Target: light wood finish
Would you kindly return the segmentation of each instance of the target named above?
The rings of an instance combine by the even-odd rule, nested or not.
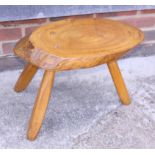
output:
[[[14,50],[16,54],[29,62],[47,70],[49,69],[58,70],[65,70],[81,68],[86,68],[91,67],[105,63],[115,58],[118,58],[124,54],[130,49],[136,46],[142,41],[144,37],[142,32],[138,29],[132,26],[116,21],[105,19],[78,18],[68,19],[55,22],[42,26],[32,33],[31,35],[24,38],[18,42]]]
[[[107,64],[113,80],[118,94],[122,103],[126,105],[130,104],[131,101],[126,87],[123,79],[118,65],[116,61],[110,61],[112,62],[108,62]]]
[[[28,132],[28,139],[33,140],[35,139],[40,129],[46,110],[48,103],[51,90],[53,83],[54,76],[54,72],[59,71],[75,69],[82,68],[87,68],[96,66],[102,64],[107,63],[112,77],[118,93],[123,104],[130,104],[130,99],[122,77],[119,69],[117,65],[116,60],[118,59],[128,51],[140,43],[144,38],[143,33],[138,29],[132,26],[116,21],[106,19],[80,18],[73,18],[55,22],[42,26],[36,30],[30,35],[23,38],[17,43],[14,49],[15,54],[27,61],[29,63],[40,68],[46,70],[40,87],[33,111],[32,116],[30,120]],[[18,81],[15,88],[16,91],[20,91],[24,89],[32,78],[35,73],[37,69],[27,69],[27,66]]]
[[[37,136],[41,127],[45,114],[49,100],[54,79],[54,72],[52,71],[45,71],[41,84],[37,97],[35,103],[32,114],[29,124],[29,126],[27,136],[29,140],[34,140]]]
[[[17,92],[20,92],[24,90],[25,88],[26,90],[26,88],[31,81],[32,79],[36,73],[38,69],[39,68],[31,64],[27,64],[25,68],[21,74],[17,82],[16,83],[15,88],[14,86],[14,90]]]

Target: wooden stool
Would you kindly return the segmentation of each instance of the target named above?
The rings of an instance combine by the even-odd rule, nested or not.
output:
[[[107,63],[110,72],[116,88],[118,94],[122,103],[126,105],[130,103],[130,98],[128,94],[127,90],[120,71],[116,61],[118,59],[128,51],[137,45],[142,41],[144,37],[142,32],[136,28],[126,24],[119,22],[105,19],[89,18],[71,18],[69,19],[63,20],[52,23],[42,26],[36,30],[30,35],[25,37],[19,41],[16,45],[14,49],[15,54],[27,61],[28,63],[23,71],[20,76],[15,86],[15,91],[20,92],[24,90],[28,85],[32,79],[39,68],[41,68],[45,70],[38,94],[35,103],[29,125],[27,136],[29,140],[34,140],[37,136],[41,127],[49,100],[54,79],[55,72],[60,71],[82,68],[88,68]]]

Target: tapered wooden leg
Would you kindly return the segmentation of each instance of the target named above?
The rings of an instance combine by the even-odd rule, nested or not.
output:
[[[16,92],[20,92],[24,90],[28,85],[31,81],[38,69],[37,67],[31,64],[27,64],[24,69],[19,78],[18,81],[17,81],[15,86],[14,89]]]
[[[46,111],[50,96],[52,87],[53,86],[54,76],[54,71],[45,71],[38,93],[33,110],[31,118],[29,124],[29,126],[27,134],[27,138],[30,140],[34,140],[37,136],[41,127]]]
[[[130,102],[130,98],[126,87],[123,79],[118,65],[116,61],[112,61],[107,64],[113,80],[118,94],[122,103],[123,104],[128,105]]]

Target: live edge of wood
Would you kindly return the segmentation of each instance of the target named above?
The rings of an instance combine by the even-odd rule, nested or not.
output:
[[[140,43],[144,38],[143,33],[138,29],[129,25],[118,22],[112,20],[102,19],[73,19],[71,20],[64,20],[43,26],[42,26],[30,35],[25,37],[19,41],[14,49],[15,54],[29,62],[41,68],[48,70],[54,70],[58,71],[74,69],[82,68],[86,68],[96,66],[110,61],[115,59],[116,60],[126,53],[126,52]],[[78,48],[77,43],[74,38],[74,31],[71,30],[74,24],[76,31],[81,33],[78,37],[78,42],[81,43]],[[65,25],[61,30],[60,25],[66,24],[66,31],[69,32],[64,34]],[[81,29],[81,24],[89,25],[85,28]],[[53,32],[55,36],[54,40],[51,36]],[[70,35],[69,40],[66,35]],[[101,34],[103,30],[104,35]],[[61,47],[54,47],[58,45]],[[71,45],[72,49],[69,49]],[[96,49],[93,49],[95,45]],[[109,35],[111,37],[106,37]]]

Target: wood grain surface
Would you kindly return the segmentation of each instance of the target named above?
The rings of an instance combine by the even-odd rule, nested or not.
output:
[[[112,78],[116,88],[118,94],[122,103],[123,104],[127,105],[130,104],[131,101],[126,87],[122,76],[118,65],[116,61],[110,61],[112,62],[108,62],[107,64]]]
[[[54,76],[54,72],[52,71],[45,71],[40,87],[39,91],[38,92],[37,96],[33,110],[32,115],[29,122],[29,126],[27,134],[27,138],[30,140],[34,140],[37,136],[41,127],[46,111],[50,97],[52,88],[53,86]]]
[[[33,64],[45,69],[64,70],[90,67],[98,65],[105,63],[114,58],[118,58],[124,54],[129,50],[137,45],[142,41],[144,37],[142,32],[138,29],[132,26],[116,21],[106,19],[90,18],[73,18],[69,19],[63,20],[47,24],[49,25],[42,26],[35,31],[29,36],[27,36],[20,41],[16,46],[14,50],[17,55],[30,62]]]
[[[33,78],[36,73],[38,69],[39,68],[31,64],[27,64],[24,69],[19,78],[18,81],[17,81],[15,86],[14,89],[16,92],[20,92],[26,89],[26,88]]]

